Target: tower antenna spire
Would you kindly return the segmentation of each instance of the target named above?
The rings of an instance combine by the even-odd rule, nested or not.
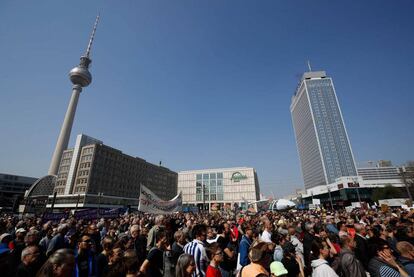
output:
[[[94,38],[98,23],[100,18],[100,14],[98,13],[92,32],[88,45],[86,51],[85,56],[89,59],[90,52],[91,48]]]
[[[309,71],[310,73],[312,70],[311,65],[309,60],[308,59],[307,64]]]

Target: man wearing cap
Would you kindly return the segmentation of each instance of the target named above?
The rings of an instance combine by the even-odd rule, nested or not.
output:
[[[0,236],[0,272],[4,274],[8,273],[10,269],[10,250],[8,246],[9,242],[12,241],[12,237],[9,233],[5,233],[1,235]]]
[[[14,248],[11,252],[11,265],[10,272],[11,276],[15,276],[16,270],[21,261],[21,255],[23,250],[26,246],[24,240],[25,237],[27,232],[24,228],[18,228],[15,233],[16,237],[16,238],[13,242]]]

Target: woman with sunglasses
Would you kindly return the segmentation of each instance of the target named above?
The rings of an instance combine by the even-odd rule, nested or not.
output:
[[[220,263],[223,261],[223,252],[218,243],[214,242],[206,249],[206,253],[209,259],[210,259],[210,263],[207,268],[206,275],[206,277],[222,277],[222,275],[219,268]]]

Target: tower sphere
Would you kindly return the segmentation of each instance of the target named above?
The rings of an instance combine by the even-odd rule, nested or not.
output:
[[[79,85],[83,87],[84,87],[88,86],[91,82],[92,80],[92,76],[88,69],[88,65],[85,66],[81,61],[81,64],[72,69],[69,73],[69,75],[71,82],[75,85]]]

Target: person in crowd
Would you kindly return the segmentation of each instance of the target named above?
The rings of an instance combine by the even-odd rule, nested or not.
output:
[[[32,245],[34,246],[29,246],[23,249],[22,253],[21,254],[21,262],[17,269],[15,277],[35,277],[38,270],[40,269],[39,264],[39,256],[40,252],[39,247]]]
[[[400,255],[398,259],[399,263],[403,266],[404,266],[405,271],[412,277],[414,276],[414,246],[410,243],[406,241],[402,241],[397,243],[396,247]]]
[[[7,274],[9,274],[11,266],[10,255],[10,251],[9,244],[12,240],[12,235],[8,233],[4,233],[0,235],[0,272]]]
[[[132,249],[129,249],[124,252],[123,262],[124,264],[124,269],[126,273],[125,276],[128,277],[135,277],[138,275],[140,267],[138,263],[136,252]]]
[[[99,230],[96,224],[90,224],[87,229],[87,230],[86,234],[89,236],[93,243],[94,249],[95,252],[98,253],[102,252],[101,239],[100,231]]]
[[[371,277],[409,277],[408,273],[405,271],[403,266],[396,262],[396,260],[391,251],[390,247],[387,242],[379,238],[370,245],[370,250],[373,256],[369,262],[368,267],[369,272]]]
[[[270,264],[270,269],[271,277],[280,277],[291,276],[287,274],[289,273],[288,271],[285,267],[283,263],[276,261],[275,261]]]
[[[206,273],[206,277],[222,277],[221,271],[219,267],[220,264],[223,260],[223,252],[218,243],[216,242],[215,242],[211,244],[206,248],[206,253],[210,261],[210,263],[207,268]]]
[[[212,227],[208,227],[207,230],[207,236],[206,240],[207,244],[211,244],[215,242],[217,242],[218,237],[215,233]]]
[[[326,219],[326,228],[329,232],[334,234],[337,235],[338,235],[339,231],[335,225],[333,220],[332,216],[327,216]]]
[[[65,237],[66,233],[68,230],[69,226],[66,224],[62,224],[57,228],[57,232],[55,235],[51,240],[49,244],[46,252],[46,256],[49,257],[57,250],[60,249],[65,248],[66,244],[65,243]]]
[[[194,275],[198,277],[205,276],[207,265],[209,260],[206,254],[205,247],[203,242],[206,238],[207,227],[203,224],[198,224],[193,227],[192,232],[192,237],[194,238],[191,242],[187,243],[184,247],[184,252],[193,256],[196,264],[196,271]]]
[[[49,258],[39,271],[36,277],[65,277],[72,276],[74,272],[75,264],[75,258],[74,254],[72,250],[62,248],[58,250],[51,254]]]
[[[264,229],[262,233],[260,238],[262,242],[263,241],[268,243],[272,243],[271,236],[273,227],[271,221],[267,219],[265,219],[264,222]]]
[[[283,258],[283,252],[284,254],[283,247],[287,242],[286,236],[277,233],[273,233],[272,236],[272,241],[275,245],[273,257],[273,260],[276,261],[281,262]]]
[[[114,239],[108,236],[103,239],[101,244],[102,244],[103,251],[101,253],[97,255],[96,260],[97,273],[97,277],[99,277],[103,276],[103,272],[105,272],[106,271],[108,267],[109,257],[114,246]]]
[[[312,277],[336,277],[338,276],[334,270],[330,267],[327,261],[328,256],[329,258],[330,252],[330,248],[326,242],[322,241],[314,240],[312,243],[311,248],[312,258],[311,256]]]
[[[264,242],[256,240],[251,246],[249,250],[249,258],[251,263],[247,265],[242,267],[239,272],[239,277],[246,277],[257,276],[260,274],[264,274],[269,277],[269,272],[265,269],[270,266],[271,259],[271,255],[268,255],[269,251],[269,243]]]
[[[286,273],[288,277],[305,277],[304,272],[304,267],[302,259],[300,255],[296,252],[296,247],[290,242],[286,242],[283,248],[283,257],[281,261],[281,262],[286,269],[287,269],[287,273]]]
[[[49,224],[45,224],[44,229],[44,237],[42,238],[41,239],[39,243],[40,250],[45,254],[49,246],[49,244],[53,237],[53,227]]]
[[[181,230],[179,230],[174,233],[174,241],[171,247],[171,253],[170,258],[169,256],[171,266],[170,270],[172,276],[176,272],[175,268],[179,257],[180,257],[180,255],[184,253],[184,252],[183,248],[186,243],[186,237],[185,233]]]
[[[192,277],[193,275],[196,271],[196,265],[194,259],[195,258],[191,255],[186,253],[184,253],[179,256],[177,262],[175,274],[176,277]]]
[[[135,224],[130,227],[130,240],[131,248],[132,246],[135,251],[138,259],[138,264],[141,265],[145,259],[147,254],[146,248],[147,244],[145,237],[146,236],[140,236],[140,228],[138,224]]]
[[[342,250],[339,257],[338,269],[335,271],[338,272],[340,276],[347,277],[366,277],[366,273],[364,268],[361,262],[357,258],[354,252],[356,246],[356,242],[352,237],[348,236],[342,236],[340,239],[341,248]]]
[[[339,230],[338,235],[340,237],[345,236],[343,235],[348,235],[348,230],[346,225],[343,221],[339,221],[337,224],[337,229]]]
[[[239,263],[241,267],[248,265],[250,263],[249,256],[249,250],[252,243],[253,234],[253,230],[250,224],[246,222],[242,224],[242,230],[244,234],[240,242],[239,247]]]
[[[75,268],[77,276],[82,277],[88,277],[95,276],[97,271],[96,265],[96,261],[94,253],[91,248],[94,243],[88,235],[83,235],[78,243],[77,255]]]
[[[217,226],[218,237],[217,241],[219,244],[221,249],[223,249],[223,260],[220,264],[220,268],[222,277],[231,277],[233,272],[236,268],[237,264],[237,248],[238,244],[237,237],[233,235],[228,223],[224,223]]]
[[[290,242],[295,246],[295,250],[296,254],[297,255],[301,258],[302,262],[303,265],[304,261],[304,256],[303,243],[298,239],[296,228],[292,225],[288,227],[288,234],[290,238]]]
[[[103,276],[108,277],[124,276],[127,273],[125,267],[123,260],[123,256],[124,254],[123,250],[119,247],[117,246],[112,249],[109,254],[108,264],[103,272]]]
[[[156,234],[163,229],[163,226],[165,222],[165,218],[164,215],[157,215],[155,219],[155,224],[150,230],[147,237],[147,245],[146,250],[148,251],[156,245]]]
[[[164,252],[167,247],[168,240],[165,232],[161,230],[156,233],[156,245],[152,248],[150,250],[145,260],[141,266],[138,276],[162,277],[164,272],[164,261],[163,263]]]
[[[369,258],[368,251],[368,243],[366,238],[366,234],[365,227],[362,223],[357,223],[353,226],[355,226],[355,235],[354,239],[356,244],[355,249],[354,248],[356,258],[361,262],[365,270],[367,271],[368,267]]]
[[[312,244],[315,239],[315,235],[314,224],[310,222],[305,222],[307,223],[303,223],[304,227],[303,243],[304,253],[304,260],[305,264],[306,274],[309,275],[311,271],[311,254]]]

